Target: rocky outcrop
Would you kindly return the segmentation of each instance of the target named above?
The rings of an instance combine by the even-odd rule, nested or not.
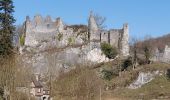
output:
[[[164,51],[163,58],[165,62],[169,62],[170,60],[170,47],[167,46],[169,45],[166,45]]]
[[[110,60],[102,53],[101,49],[94,48],[96,49],[94,49],[89,52],[88,51],[87,58],[88,61],[96,63],[96,62],[99,63],[103,62],[107,62]]]
[[[89,65],[88,66],[99,63],[103,62],[107,62],[108,61],[108,57],[107,59],[104,54],[103,55],[100,49],[100,43],[92,43],[90,44],[83,45],[81,46],[73,47],[69,47],[62,49],[56,49],[54,48],[50,50],[42,52],[36,51],[36,49],[32,50],[23,50],[23,53],[22,53],[25,59],[23,59],[27,64],[32,65],[33,68],[35,73],[40,73],[44,74],[48,72],[49,71],[49,67],[46,66],[48,66],[52,67],[53,71],[55,70],[56,75],[57,74],[62,70],[65,72],[69,71],[70,70],[76,66],[78,65],[85,66]],[[32,52],[30,57],[29,54],[31,54],[26,52]],[[29,49],[31,48],[26,48]]]
[[[167,45],[166,44],[163,52],[160,52],[157,47],[155,50],[154,55],[152,59],[154,61],[159,61],[163,62],[170,63],[170,47]]]
[[[138,77],[136,81],[135,81],[131,84],[130,85],[128,88],[132,89],[136,89],[141,87],[147,83],[151,81],[155,78],[155,76],[159,74],[159,71],[156,71],[152,73],[150,72],[146,73],[142,72],[140,72]]]

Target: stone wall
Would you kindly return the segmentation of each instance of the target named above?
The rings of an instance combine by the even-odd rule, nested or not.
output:
[[[89,19],[89,29],[90,39],[91,41],[96,40],[100,40],[102,42],[106,42],[112,45],[112,46],[117,48],[122,56],[128,56],[129,54],[129,29],[128,24],[124,24],[122,29],[111,29],[107,31],[102,31],[99,29],[98,28],[94,17],[91,12]]]
[[[121,29],[111,29],[110,31],[109,29],[110,35],[110,44],[114,47],[118,48],[119,50],[120,46],[120,42],[123,32],[123,30]]]
[[[37,46],[39,42],[43,41],[47,41],[52,39],[54,35],[55,36],[57,32],[56,28],[57,30],[57,27],[56,26],[54,21],[53,23],[51,19],[48,15],[46,18],[42,18],[40,15],[36,15],[38,16],[35,16],[33,20],[31,21],[28,16],[26,19],[25,26],[25,45],[28,46]]]
[[[169,48],[166,44],[163,57],[165,60],[166,61],[170,61],[170,46]]]
[[[109,39],[109,32],[108,31],[104,31],[100,33],[100,41],[103,42],[109,42],[108,37]]]
[[[42,16],[38,15],[34,17],[32,21],[29,17],[26,17],[26,20],[24,24],[25,33],[25,46],[37,48],[38,47],[43,47],[45,49],[50,47],[57,47],[59,48],[64,47],[70,45],[78,44],[82,44],[84,41],[86,37],[83,32],[80,35],[79,31],[81,31],[81,29],[76,32],[74,32],[74,27],[68,27],[65,25],[63,23],[61,19],[62,18],[57,18],[56,20],[52,20],[50,16],[48,16],[44,18]],[[83,28],[82,30],[84,30]]]
[[[55,74],[58,70],[58,73],[63,67],[65,71],[67,71],[77,64],[82,66],[108,61],[108,59],[103,55],[101,51],[100,42],[106,42],[110,43],[113,47],[115,47],[119,49],[122,56],[126,56],[129,54],[128,35],[128,27],[127,23],[122,29],[112,29],[108,31],[99,31],[93,15],[90,15],[89,20],[88,26],[86,25],[65,25],[61,19],[62,18],[58,18],[55,20],[51,19],[50,15],[44,18],[42,16],[38,15],[31,20],[29,17],[26,17],[26,21],[24,23],[24,28],[25,32],[24,34],[25,38],[25,42],[24,46],[21,46],[20,51],[21,55],[22,54],[27,56],[23,59],[26,63],[30,63],[34,69],[35,72],[41,73],[45,73],[50,69],[46,66],[53,66],[53,70]],[[89,32],[90,34],[90,41],[91,42],[87,41],[88,35]],[[94,40],[101,40],[99,41],[92,41]],[[26,57],[30,55],[31,53],[31,57]],[[47,65],[49,64],[55,64],[53,65]]]
[[[152,59],[154,61],[159,61],[163,62],[170,63],[170,47],[167,45],[166,45],[163,52],[160,52],[158,49],[158,47],[155,51]]]
[[[68,25],[64,25],[60,17],[55,20],[52,20],[50,16],[48,16],[44,18],[42,16],[38,15],[33,18],[33,20],[32,20],[28,17],[26,17],[26,20],[24,24],[25,30],[25,46],[34,47],[34,48],[37,47],[49,48],[50,46],[55,47],[55,46],[59,48],[62,47],[69,46],[67,45],[81,44],[85,43],[87,39],[86,32],[87,32],[89,33],[90,37],[90,41],[96,40],[100,40],[100,42],[105,42],[109,43],[114,47],[118,48],[122,56],[128,56],[129,54],[129,43],[128,45],[129,39],[129,29],[128,24],[124,24],[122,28],[120,29],[113,29],[102,31],[99,29],[97,25],[94,17],[92,13],[91,13],[89,18],[88,27],[87,31],[84,31],[84,29],[83,29],[84,33],[82,34],[82,31],[78,30],[79,31],[75,32],[74,26],[78,27],[75,25],[69,27]],[[57,38],[61,38],[61,40],[59,39]],[[80,34],[82,35],[78,35],[79,34]]]

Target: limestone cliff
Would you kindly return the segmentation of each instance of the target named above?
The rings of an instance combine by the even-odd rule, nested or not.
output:
[[[86,25],[68,25],[64,24],[60,17],[55,20],[51,19],[50,15],[44,18],[43,17],[39,15],[35,16],[32,21],[29,17],[26,17],[26,22],[25,20],[24,26],[25,34],[24,32],[25,42],[23,46],[21,46],[20,51],[25,58],[24,60],[28,63],[32,63],[32,67],[34,68],[36,73],[44,73],[48,72],[49,68],[46,66],[51,66],[55,71],[56,72],[60,71],[60,69],[64,69],[64,71],[66,71],[72,68],[71,66],[81,65],[82,66],[94,64],[103,62],[108,61],[108,60],[105,55],[103,55],[101,51],[100,44],[102,42],[107,42],[111,44],[113,46],[119,48],[122,56],[127,56],[129,55],[128,34],[128,24],[124,25],[123,29],[112,29],[108,31],[99,31],[99,30],[95,21],[95,19],[91,13],[89,20],[88,26]],[[88,40],[88,33],[90,33],[90,41],[86,41]],[[32,55],[30,56],[28,58],[28,55]],[[94,41],[94,40],[98,40],[99,41]]]

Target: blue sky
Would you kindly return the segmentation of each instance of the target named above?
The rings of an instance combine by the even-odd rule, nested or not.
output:
[[[13,0],[15,7],[15,11],[14,15],[17,20],[16,24],[22,24],[25,19],[25,18],[28,14],[32,19],[35,14],[40,14],[43,16],[49,15],[53,17],[51,18],[61,17],[65,23],[72,24],[87,24],[87,19],[91,10],[94,12],[99,14],[107,18],[106,23],[107,28],[121,28],[123,23],[129,23],[130,31],[130,36],[136,37],[139,38],[145,37],[146,35],[150,35],[154,37],[160,36],[165,34],[170,33],[170,0]]]

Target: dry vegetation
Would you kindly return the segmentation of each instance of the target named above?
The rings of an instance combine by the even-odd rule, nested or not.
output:
[[[28,95],[24,94],[25,95],[20,95],[22,94],[18,92],[15,90],[19,87],[28,87],[29,85],[29,80],[32,74],[32,70],[31,70],[30,66],[26,65],[23,63],[21,59],[22,59],[21,56],[17,55],[13,55],[15,56],[11,56],[10,58],[2,59],[0,61],[1,68],[0,73],[0,88],[4,91],[4,95],[6,99],[14,100],[22,100],[20,99],[17,98],[24,98],[26,99],[21,99],[24,100],[28,99]]]
[[[168,94],[170,93],[169,85],[170,81],[167,79],[165,75],[157,77],[156,78],[156,79],[149,83],[145,85],[141,88],[134,90],[127,89],[126,87],[137,78],[139,72],[141,71],[145,72],[150,71],[156,71],[158,70],[163,72],[164,73],[166,72],[168,68],[170,68],[169,64],[156,62],[152,64],[148,64],[140,66],[139,65],[136,69],[132,70],[132,67],[130,67],[126,70],[122,71],[119,70],[117,59],[116,62],[113,62],[103,63],[94,68],[85,67],[78,67],[74,69],[67,73],[63,73],[61,72],[58,77],[52,77],[51,81],[50,81],[49,85],[51,85],[51,93],[50,95],[56,100],[60,99],[65,100],[97,100],[101,99],[102,100],[106,98],[114,98],[122,100],[131,100],[135,100],[141,98],[143,98],[147,100],[150,98],[159,98],[164,97],[168,98]],[[0,73],[0,79],[1,77],[0,86],[3,87],[8,87],[7,91],[8,90],[11,93],[8,98],[10,98],[14,100],[34,100],[34,98],[29,98],[30,96],[26,94],[20,92],[16,92],[16,87],[24,86],[28,87],[28,84],[27,84],[30,77],[31,74],[32,76],[32,71],[29,66],[24,64],[21,59],[23,59],[18,55],[13,58],[7,59],[9,60],[3,61],[1,59],[1,67],[2,69]],[[106,80],[101,78],[99,74],[99,72],[101,68],[112,71],[114,72],[117,68],[118,70],[118,75],[116,74],[110,74],[112,75],[112,79],[110,80]],[[54,61],[48,62],[52,64],[56,61]],[[51,66],[57,66],[55,65],[48,65]],[[153,88],[156,91],[152,91]]]
[[[170,69],[169,64],[163,63],[156,63],[139,66],[134,70],[132,70],[132,67],[124,71],[120,72],[119,71],[119,75],[112,74],[112,78],[113,79],[109,80],[102,79],[98,73],[101,68],[102,68],[113,71],[113,69],[118,68],[116,67],[117,63],[115,62],[111,62],[107,63],[103,63],[97,67],[93,68],[79,68],[74,69],[67,73],[61,73],[59,77],[54,81],[52,81],[52,96],[57,100],[57,99],[68,100],[98,100],[100,99],[105,100],[105,98],[109,98],[111,100],[116,98],[116,100],[128,100],[129,97],[129,100],[135,100],[140,98],[144,98],[143,94],[147,97],[144,99],[148,100],[150,98],[156,98],[160,96],[160,95],[166,96],[170,91],[168,88],[158,91],[156,93],[151,91],[151,88],[159,90],[159,89],[158,85],[162,84],[163,86],[168,87],[169,82],[166,78],[166,76],[157,77],[155,80],[150,83],[146,84],[146,86],[136,90],[131,90],[126,88],[129,84],[133,82],[137,77],[139,72],[144,71],[142,72],[154,71],[158,71],[156,70],[162,71],[164,74],[169,67]],[[160,91],[165,91],[161,94],[162,92]]]
[[[137,99],[148,100],[154,99],[163,100],[169,100],[170,98],[169,93],[170,95],[170,81],[165,78],[167,77],[163,76],[158,76],[160,77],[157,77],[152,81],[142,87],[138,89],[134,89],[134,90],[126,88],[120,88],[114,91],[108,92],[107,91],[107,96],[105,97],[116,98],[114,97],[119,98],[122,100],[139,100]]]
[[[122,71],[121,68],[123,61],[115,60],[114,62],[102,63],[92,66],[94,67],[88,66],[78,67],[74,69],[67,73],[60,73],[59,77],[58,78],[55,72],[52,67],[56,67],[57,65],[55,60],[50,59],[49,64],[50,74],[46,76],[50,79],[49,83],[50,91],[50,95],[56,100],[60,99],[65,100],[96,100],[108,98],[112,98],[120,100],[131,100],[142,99],[147,100],[151,98],[155,99],[156,98],[169,98],[170,90],[169,85],[170,81],[167,79],[165,75],[157,77],[151,82],[145,85],[141,88],[134,90],[127,89],[126,87],[131,83],[137,78],[139,72],[157,71],[158,70],[163,72],[164,73],[166,72],[168,68],[170,68],[169,64],[156,62],[152,64],[147,64],[139,66],[133,70],[131,69],[133,68],[128,66],[127,70]],[[34,98],[30,98],[30,96],[26,94],[19,92],[15,91],[17,87],[29,87],[29,80],[31,76],[33,73],[31,68],[30,66],[32,65],[26,65],[23,61],[22,63],[22,58],[19,54],[14,56],[6,59],[1,59],[0,62],[1,67],[0,74],[0,88],[2,89],[6,89],[10,94],[11,95],[6,95],[6,98],[10,98],[12,100],[34,100]],[[108,70],[112,72],[110,81],[102,78],[101,78],[98,72],[99,72],[101,68]],[[137,45],[140,47],[137,49],[141,49],[140,46],[143,47],[143,45],[149,43],[147,42],[141,45]],[[154,89],[156,91],[151,91]],[[53,73],[51,72],[54,71]]]
[[[170,84],[170,82],[166,75],[166,70],[170,68],[170,65],[165,63],[152,63],[154,64],[138,66],[139,67],[134,70],[128,71],[127,72],[123,72],[124,74],[118,78],[118,77],[113,79],[111,83],[111,84],[116,83],[118,83],[118,87],[115,89],[110,91],[106,91],[104,95],[104,98],[119,98],[121,100],[136,100],[140,99],[145,100],[155,99],[162,100],[169,100],[170,98],[169,96],[170,92],[170,88],[169,90]],[[131,79],[134,80],[133,77],[135,77],[137,73],[142,71],[143,72],[157,71],[157,70],[161,71],[163,75],[162,76],[158,76],[152,81],[148,83],[140,88],[136,89],[129,89],[126,87],[131,80]]]
[[[152,37],[144,39],[144,41],[139,41],[138,39],[137,44],[139,49],[142,50],[144,44],[145,46],[146,44],[149,45],[152,50],[156,49],[157,47],[162,53],[163,49],[164,51],[165,45],[170,45],[170,34],[166,34],[168,35],[165,35],[161,37],[155,38],[150,38]]]
[[[70,100],[95,100],[93,99],[99,100],[100,96],[100,91],[103,91],[103,81],[98,77],[96,72],[93,70],[88,69],[84,68],[80,69],[81,68],[77,68],[75,69],[70,71],[70,72],[63,74],[61,74],[57,80],[53,82],[53,95],[55,99]]]

